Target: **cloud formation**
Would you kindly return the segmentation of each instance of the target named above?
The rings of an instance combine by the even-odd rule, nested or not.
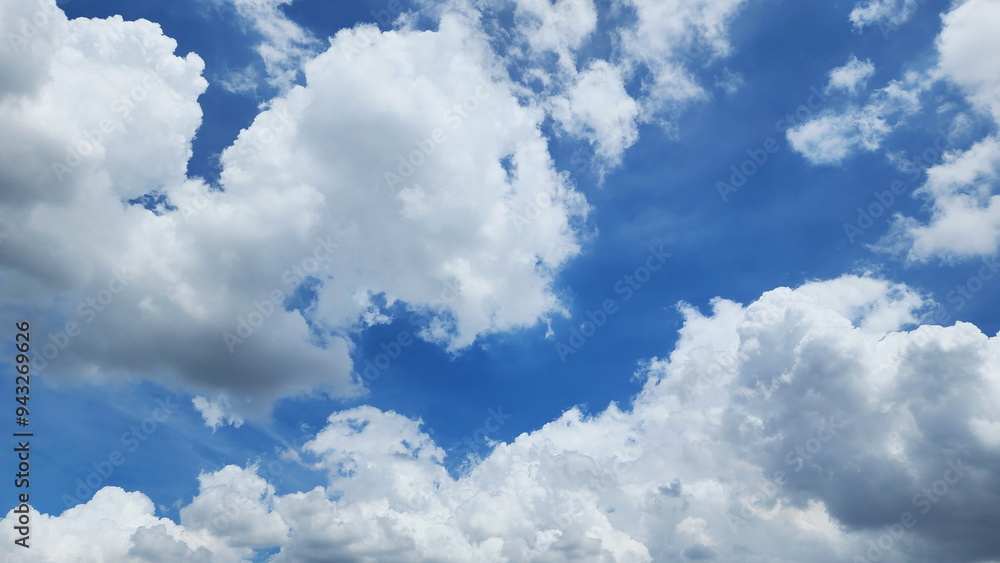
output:
[[[859,30],[872,25],[877,25],[881,28],[895,28],[905,23],[925,0],[870,0],[865,3],[858,3],[850,13],[849,18],[855,28]]]
[[[861,61],[852,55],[845,65],[833,69],[828,73],[829,79],[825,89],[827,93],[844,92],[850,100],[843,108],[825,110],[816,117],[788,130],[786,136],[791,146],[813,164],[839,165],[859,151],[872,152],[880,149],[887,138],[903,119],[919,111],[921,107],[920,95],[933,83],[922,74],[913,72],[907,75],[901,80],[894,80],[870,93],[864,103],[860,105],[854,101],[874,72],[874,65],[867,61]]]
[[[867,277],[848,276],[769,291],[747,306],[717,298],[709,315],[682,304],[685,322],[671,355],[646,363],[644,388],[625,409],[614,404],[591,416],[574,407],[544,427],[497,446],[488,457],[455,480],[442,466],[444,453],[421,428],[421,422],[366,406],[331,414],[326,427],[299,450],[312,467],[327,474],[328,487],[277,496],[261,475],[262,467],[230,467],[200,476],[200,493],[181,512],[181,526],[160,528],[148,509],[111,515],[116,529],[131,531],[134,546],[140,533],[185,550],[209,549],[218,562],[264,547],[281,548],[271,561],[375,560],[510,561],[724,561],[767,558],[771,561],[973,561],[1000,557],[1000,546],[987,531],[1000,523],[997,501],[1000,422],[994,408],[1000,398],[1000,338],[986,336],[972,325],[916,326],[930,301],[905,286]],[[106,496],[126,494],[109,488],[71,514],[95,513]],[[130,561],[124,542],[105,547],[106,561]],[[83,522],[60,544],[88,531]],[[44,558],[58,549],[55,545],[33,552]],[[51,519],[58,525],[71,518],[68,513]]]
[[[910,217],[899,218],[893,225],[893,229],[882,242],[883,247],[904,253],[909,260],[924,261],[933,258],[956,260],[995,255],[1000,248],[1000,198],[998,194],[1000,163],[1000,142],[994,132],[974,142],[966,150],[951,150],[934,166],[927,170],[927,179],[917,193],[928,201],[931,208],[929,218],[923,221]],[[993,52],[1000,47],[1000,41],[994,32],[996,24],[1000,22],[1000,7],[993,1],[967,0],[942,17],[943,27],[937,39],[938,63],[932,72],[933,76],[960,89],[979,116],[979,121],[986,121],[992,131],[1000,122],[1000,65],[995,57],[980,56],[976,53]]]
[[[24,47],[43,61],[4,92],[4,125],[20,139],[7,138],[0,167],[13,186],[4,192],[3,222],[11,227],[13,242],[0,248],[7,299],[44,311],[51,344],[39,359],[39,370],[100,372],[103,377],[140,372],[149,377],[184,382],[220,406],[218,394],[228,392],[233,418],[266,411],[274,398],[316,389],[342,396],[357,394],[350,361],[351,333],[386,318],[374,303],[376,296],[426,315],[422,336],[456,351],[470,345],[478,335],[530,325],[562,309],[549,286],[554,272],[578,250],[574,222],[586,216],[587,202],[554,167],[538,127],[543,114],[519,103],[482,36],[462,16],[444,16],[438,32],[398,31],[383,33],[369,26],[346,30],[305,67],[307,84],[275,99],[222,155],[222,181],[217,189],[186,175],[186,163],[201,115],[196,99],[205,87],[200,58],[173,56],[176,45],[153,23],[116,20],[68,20],[50,5],[53,22]],[[9,50],[2,55],[8,67],[22,55]],[[297,308],[290,303],[303,292],[313,298]],[[144,207],[131,200],[142,196],[158,202]],[[539,210],[521,223],[528,206]]]
[[[578,52],[597,28],[597,11],[589,1],[515,3],[524,61],[536,61],[539,75],[549,72],[553,88],[528,94],[530,76],[511,77],[508,54],[499,54],[477,8],[457,0],[428,11],[437,23],[435,30],[416,29],[408,16],[391,31],[364,24],[337,32],[324,52],[313,52],[311,36],[282,14],[283,0],[235,1],[236,10],[262,35],[268,78],[281,91],[222,154],[219,186],[186,174],[192,141],[201,122],[204,62],[195,54],[176,56],[177,44],[154,23],[117,18],[68,20],[51,0],[41,0],[36,6],[5,0],[0,6],[13,33],[38,10],[46,20],[23,41],[0,46],[0,73],[12,77],[0,90],[1,122],[11,135],[1,142],[0,173],[9,183],[0,217],[15,243],[0,246],[5,301],[35,310],[48,340],[39,348],[38,369],[55,374],[82,373],[93,379],[141,376],[191,390],[212,427],[266,414],[276,398],[314,392],[349,398],[366,392],[353,370],[351,355],[356,334],[401,310],[417,315],[419,336],[456,354],[483,335],[525,328],[565,311],[551,284],[562,267],[579,252],[589,206],[569,175],[556,169],[542,129],[553,115],[564,133],[590,142],[600,161],[612,166],[637,138],[637,121],[701,94],[677,59],[679,50],[704,43],[714,55],[726,53],[725,25],[741,2],[712,0],[678,8],[684,22],[667,30],[656,27],[660,7],[630,1],[637,20],[619,29],[622,49],[578,67]],[[667,87],[631,94],[623,84],[643,68]],[[540,61],[551,52],[562,62],[552,70]]]
[[[875,68],[870,60],[861,61],[856,56],[852,54],[847,63],[843,66],[832,69],[829,73],[829,82],[827,86],[827,91],[843,90],[852,94],[857,92],[866,86],[867,82],[875,72]]]

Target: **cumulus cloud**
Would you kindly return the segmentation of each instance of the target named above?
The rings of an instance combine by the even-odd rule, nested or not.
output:
[[[996,403],[1000,397],[1000,337],[983,335],[974,325],[916,326],[930,301],[908,287],[869,277],[848,276],[770,291],[748,305],[716,298],[709,313],[682,304],[685,321],[674,349],[666,358],[650,360],[642,372],[646,384],[626,409],[613,404],[595,416],[574,408],[543,427],[496,447],[490,455],[456,479],[444,471],[443,452],[421,428],[420,421],[365,406],[336,413],[301,453],[329,478],[328,487],[277,496],[255,468],[228,467],[201,477],[201,491],[181,513],[181,525],[163,528],[185,549],[236,550],[269,546],[279,550],[270,561],[376,560],[407,561],[659,561],[663,560],[874,561],[980,561],[1000,557],[1000,544],[987,532],[1000,524]],[[147,512],[111,517],[114,529],[136,530],[151,526]],[[126,561],[123,541],[107,547],[108,561]],[[82,523],[62,541],[69,542],[90,530]],[[51,519],[55,526],[70,518],[68,513]],[[210,524],[226,512],[226,525]],[[74,514],[93,510],[94,499]],[[46,557],[44,542],[34,557]]]
[[[594,146],[596,155],[606,163],[617,164],[626,149],[638,139],[637,120],[640,105],[625,91],[621,69],[603,61],[598,61],[576,76],[577,82],[570,87],[565,96],[555,97],[553,101],[553,116],[568,133],[587,140]]]
[[[928,150],[937,156],[927,162],[926,181],[914,194],[927,200],[929,215],[925,220],[901,215],[895,218],[889,231],[878,244],[877,249],[906,256],[909,261],[924,261],[935,258],[951,261],[992,256],[1000,249],[1000,207],[997,192],[1000,145],[995,134],[985,135],[963,150],[952,147],[957,137],[968,134],[975,124],[991,129],[1000,123],[1000,65],[995,58],[980,55],[1000,49],[1000,40],[994,32],[1000,20],[1000,7],[994,1],[968,0],[956,4],[942,18],[942,28],[936,40],[938,59],[935,66],[921,71],[908,71],[902,78],[872,92],[863,106],[852,102],[840,110],[831,110],[786,132],[791,146],[814,164],[840,164],[857,152],[881,150],[891,132],[922,109],[921,95],[944,84],[962,92],[972,111],[955,113],[949,133],[940,133]],[[843,91],[853,95],[864,86],[875,70],[873,64],[852,56],[847,65],[831,70],[827,92]],[[873,2],[854,11],[861,22],[896,22],[915,8],[916,3]],[[901,153],[890,153],[889,159],[902,164],[904,173],[922,173]],[[938,105],[939,114],[951,110],[947,105]]]
[[[104,487],[89,502],[67,510],[57,517],[40,514],[33,515],[31,541],[31,547],[15,554],[9,550],[4,557],[5,562],[103,561],[118,563],[165,563],[175,561],[238,563],[246,560],[253,552],[249,549],[233,548],[226,544],[231,541],[212,535],[189,529],[170,520],[156,516],[153,504],[145,495],[135,492],[128,492],[116,487]],[[9,545],[14,541],[10,512],[4,520],[5,528],[0,534]]]
[[[376,301],[418,312],[421,336],[457,352],[481,334],[528,326],[563,309],[549,286],[556,271],[579,250],[575,224],[587,214],[587,202],[554,167],[538,127],[545,114],[519,102],[482,34],[463,15],[445,15],[437,32],[382,31],[364,26],[337,34],[327,51],[305,65],[306,84],[274,99],[223,155],[220,187],[186,175],[186,162],[202,114],[196,99],[206,86],[198,56],[175,57],[176,44],[153,23],[117,19],[65,21],[53,4],[54,22],[33,44],[45,58],[20,85],[9,87],[2,102],[5,136],[0,171],[10,187],[3,192],[2,222],[10,226],[12,242],[0,248],[6,300],[35,309],[49,348],[41,347],[36,369],[101,378],[136,374],[184,384],[202,396],[210,423],[265,413],[274,397],[317,391],[348,397],[361,392],[351,365],[352,334],[370,324],[388,320]],[[159,202],[148,206],[129,203],[141,197]]]
[[[673,118],[688,105],[709,95],[693,74],[693,68],[729,54],[728,26],[743,2],[739,0],[700,0],[696,2],[650,2],[643,0],[624,0],[600,7],[590,0],[560,0],[556,2],[530,0],[487,2],[494,22],[509,8],[514,26],[485,25],[484,32],[503,46],[504,58],[519,71],[522,94],[535,100],[554,119],[562,134],[585,141],[593,148],[593,168],[602,175],[619,164],[625,151],[637,140],[639,123],[656,123],[669,129]],[[596,47],[593,38],[601,32],[612,37],[612,49]],[[607,108],[607,113],[594,110],[599,107]]]
[[[911,260],[923,261],[934,257],[950,260],[994,255],[1000,248],[1000,197],[997,193],[1000,161],[1000,143],[994,133],[976,141],[968,149],[951,151],[938,163],[927,171],[927,179],[917,193],[929,201],[930,217],[926,222],[910,217],[902,217],[896,220],[891,231],[880,244],[883,248],[904,253]],[[1000,65],[995,58],[977,55],[1000,48],[1000,41],[994,31],[1000,20],[1000,7],[994,1],[968,0],[943,16],[943,28],[937,39],[939,62],[933,73],[936,78],[947,81],[961,89],[971,105],[996,126],[1000,121]]]
[[[901,217],[894,222],[892,229],[881,242],[882,247],[891,250],[904,250],[909,260],[925,261],[934,256],[949,260],[994,255],[1000,247],[1000,196],[995,193],[1000,177],[1000,139],[992,136],[979,141],[967,150],[946,153],[942,162],[928,169],[926,182],[916,193],[932,203],[930,221],[925,224],[911,218]]]
[[[991,32],[1000,21],[1000,6],[987,0],[967,0],[942,17],[943,27],[937,41],[939,56],[938,70],[941,76],[963,89],[972,102],[982,110],[989,112],[996,121],[1000,122],[1000,63],[993,57],[979,56],[983,53],[993,53],[1000,45],[1000,38]]]
[[[843,113],[827,113],[788,130],[787,137],[793,149],[799,152],[813,164],[839,164],[858,150],[874,151],[892,128],[872,107],[865,108],[855,108]]]
[[[412,313],[418,335],[457,354],[483,335],[531,326],[564,310],[551,284],[562,267],[580,251],[578,239],[590,206],[566,174],[558,173],[541,126],[553,115],[563,132],[591,143],[599,160],[612,166],[637,138],[637,123],[669,100],[680,102],[702,95],[683,68],[684,50],[699,45],[716,57],[726,54],[725,27],[741,2],[716,0],[674,5],[680,20],[662,23],[663,6],[630,0],[636,18],[618,30],[622,47],[605,58],[564,64],[552,89],[530,93],[508,71],[509,55],[496,53],[477,7],[458,1],[428,11],[438,21],[435,31],[414,29],[406,16],[389,32],[367,25],[341,30],[320,53],[308,33],[283,15],[284,0],[234,0],[233,6],[265,38],[260,50],[279,92],[221,156],[221,180],[216,187],[186,173],[192,140],[202,120],[198,97],[207,88],[200,57],[175,55],[177,44],[154,23],[117,18],[68,20],[52,0],[34,6],[2,0],[3,24],[19,34],[22,21],[44,20],[25,41],[0,45],[0,73],[11,78],[0,86],[0,123],[9,134],[0,141],[0,172],[6,183],[0,217],[14,243],[0,247],[5,302],[33,309],[48,340],[39,348],[37,370],[98,380],[137,375],[185,387],[199,397],[196,406],[211,427],[265,414],[275,398],[314,392],[349,398],[365,393],[351,362],[354,335],[375,323],[389,322],[393,311]],[[598,27],[594,5],[586,0],[515,3],[528,60],[574,59]],[[654,73],[657,87],[634,94],[623,86],[642,69]]]
[[[192,405],[202,416],[206,425],[214,431],[223,426],[228,425],[239,427],[244,423],[243,419],[237,415],[233,414],[232,406],[228,398],[225,394],[220,394],[217,398],[213,399],[202,396],[195,396],[192,400]]]
[[[921,107],[920,96],[933,82],[921,73],[913,72],[908,74],[901,80],[895,80],[871,93],[863,105],[851,103],[844,108],[824,111],[818,116],[788,130],[786,136],[791,146],[813,164],[837,165],[860,151],[872,152],[881,148],[886,138],[905,118],[918,112]],[[862,87],[874,70],[873,65],[853,58],[845,65],[829,72],[830,79],[825,91],[843,90],[853,94]]]
[[[629,65],[646,65],[652,78],[645,87],[643,103],[644,117],[653,119],[659,112],[673,110],[707,95],[703,87],[697,83],[687,65],[728,55],[731,49],[728,39],[729,24],[743,5],[743,0],[698,0],[693,2],[644,0],[622,0],[621,4],[634,10],[636,20],[634,25],[622,30],[620,38],[624,58]]]
[[[847,63],[843,66],[832,69],[829,73],[829,81],[825,91],[829,92],[839,90],[843,90],[849,93],[853,94],[864,88],[868,81],[874,73],[875,68],[870,60],[862,61],[852,54]]]

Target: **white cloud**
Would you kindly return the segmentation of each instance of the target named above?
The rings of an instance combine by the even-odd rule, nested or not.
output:
[[[695,1],[621,0],[619,4],[633,9],[637,18],[634,26],[621,30],[620,39],[625,65],[645,65],[650,71],[651,79],[644,89],[643,118],[652,120],[659,113],[673,111],[707,95],[686,66],[700,60],[727,56],[731,49],[727,38],[729,24],[743,4],[743,0],[699,0]]]
[[[273,486],[255,474],[257,468],[240,469],[234,466],[228,466],[214,473],[204,473],[198,476],[199,494],[181,510],[181,523],[189,533],[195,533],[226,538],[229,545],[244,552],[249,548],[267,548],[284,545],[288,540],[289,531],[288,526],[279,515],[273,512],[275,496]]]
[[[946,153],[943,161],[927,170],[927,182],[915,193],[928,199],[932,203],[930,220],[923,224],[911,218],[898,218],[880,245],[887,249],[905,250],[909,260],[925,261],[932,257],[948,259],[963,259],[994,254],[1000,246],[1000,195],[995,194],[1000,177],[1000,138],[987,137],[966,150]]]
[[[249,65],[241,70],[227,72],[217,80],[218,84],[227,91],[232,93],[241,94],[251,92],[256,92],[259,78],[256,70],[253,65]]]
[[[222,394],[214,400],[203,396],[196,396],[191,400],[194,407],[202,416],[207,426],[213,429],[213,432],[219,428],[226,425],[231,425],[235,427],[239,427],[245,422],[242,418],[234,414],[228,396]]]
[[[848,17],[856,29],[862,29],[871,25],[878,25],[889,29],[898,27],[909,19],[924,0],[870,0],[864,4],[858,3]]]
[[[558,55],[560,66],[569,71],[575,66],[576,52],[597,29],[597,10],[592,0],[514,0],[517,23],[517,31],[525,37],[532,53],[536,56],[549,51]]]
[[[586,139],[594,145],[597,156],[610,166],[618,165],[624,151],[638,139],[637,120],[639,113],[639,104],[625,91],[621,69],[603,61],[596,61],[576,76],[577,82],[568,89],[565,97],[556,97],[552,100],[554,117],[569,134]]]
[[[226,545],[232,541],[214,535],[186,528],[168,519],[155,516],[154,506],[150,499],[141,493],[124,491],[116,487],[104,487],[88,502],[70,509],[58,516],[33,514],[29,549],[17,548],[16,561],[26,563],[62,561],[105,561],[111,563],[165,563],[177,561],[187,561],[207,563],[242,563],[253,552],[247,548],[236,548]],[[8,512],[1,535],[7,545],[13,545],[14,535]],[[3,561],[12,563],[16,553],[8,547]]]
[[[0,247],[5,300],[36,311],[40,330],[53,336],[40,350],[40,372],[82,374],[89,380],[138,376],[181,384],[198,396],[197,406],[211,427],[265,414],[275,398],[314,392],[349,398],[365,392],[351,369],[352,336],[368,326],[392,320],[379,301],[413,312],[413,333],[458,353],[482,335],[528,327],[564,311],[552,284],[558,270],[579,252],[580,224],[590,210],[584,198],[554,165],[540,127],[549,111],[564,132],[590,142],[604,165],[613,165],[637,138],[637,123],[668,106],[702,96],[679,61],[696,45],[717,56],[726,54],[725,27],[742,2],[733,0],[680,3],[670,9],[680,18],[664,24],[662,5],[630,1],[635,26],[617,30],[623,47],[610,58],[564,65],[551,90],[530,95],[507,75],[508,60],[495,52],[474,8],[457,1],[438,13],[437,31],[410,30],[407,16],[391,32],[364,25],[338,32],[324,53],[313,54],[311,37],[282,13],[285,0],[234,0],[234,6],[265,39],[261,49],[271,79],[283,90],[221,156],[221,186],[213,187],[185,173],[202,113],[196,99],[207,87],[198,55],[175,56],[176,43],[154,23],[116,18],[67,20],[51,0],[42,3],[48,19],[24,46],[6,42],[0,52],[0,73],[18,78],[2,83],[0,123],[8,133],[0,143],[0,175],[6,181],[0,223],[10,226],[12,243]],[[528,51],[572,60],[597,30],[593,3],[577,0],[554,3],[521,1],[516,4]],[[24,3],[2,0],[7,27],[33,15]],[[623,86],[645,67],[656,77],[638,99]],[[127,201],[150,194],[165,198],[153,212]],[[290,295],[315,295],[291,310]],[[291,86],[301,64],[305,85]]]
[[[829,113],[816,118],[788,130],[787,137],[793,149],[801,153],[813,164],[839,164],[858,150],[872,151],[878,148],[884,138],[891,130],[889,124],[870,108],[855,108],[840,114]]]
[[[931,215],[926,223],[910,217],[900,217],[880,244],[885,249],[905,252],[909,259],[921,261],[936,257],[950,260],[993,255],[1000,249],[1000,197],[997,193],[1000,158],[1000,142],[994,134],[978,140],[968,149],[945,154],[943,160],[927,170],[927,180],[917,193],[929,200]],[[995,31],[1000,23],[1000,5],[991,1],[967,0],[942,17],[943,27],[937,39],[939,62],[933,73],[936,78],[950,82],[962,90],[973,107],[991,118],[993,125],[1000,122],[1000,64],[995,57],[982,55],[1000,50],[1000,42]],[[961,113],[955,124],[960,128],[967,117]]]
[[[230,2],[235,8],[238,14],[252,25],[264,40],[255,48],[264,64],[269,84],[280,90],[287,90],[296,80],[302,63],[314,54],[319,42],[311,33],[286,17],[282,10],[283,6],[291,4],[293,0],[212,0],[216,2]],[[247,79],[247,75],[233,77],[237,79]]]
[[[875,68],[870,60],[861,61],[856,56],[852,55],[844,66],[833,69],[829,72],[829,80],[826,90],[828,92],[838,90],[843,90],[853,95],[865,87],[868,81],[874,73]]]
[[[905,118],[918,112],[921,108],[920,95],[933,84],[923,73],[908,73],[902,80],[895,80],[871,93],[864,105],[849,104],[842,110],[826,110],[816,117],[788,130],[786,136],[792,147],[814,164],[839,164],[859,151],[873,152],[881,148],[885,139]],[[866,63],[852,59],[844,66],[831,70],[827,91],[842,89],[851,91],[863,84],[870,73]]]
[[[987,0],[969,0],[958,5],[942,17],[943,27],[937,41],[939,56],[938,70],[941,76],[963,89],[973,104],[992,115],[995,121],[1000,122],[1000,61],[995,57],[983,55],[1000,50],[1000,39],[994,31],[1000,23],[1000,4]]]
[[[38,44],[59,46],[3,101],[0,173],[7,183],[0,220],[11,227],[13,243],[0,246],[6,300],[37,310],[39,330],[54,334],[44,371],[90,375],[91,379],[120,376],[179,381],[204,398],[225,394],[229,401],[202,404],[209,425],[266,413],[276,397],[313,392],[352,397],[364,391],[352,376],[351,337],[358,330],[390,318],[374,304],[380,298],[419,314],[412,331],[457,353],[480,335],[526,327],[563,310],[551,287],[554,274],[579,250],[577,224],[589,211],[585,199],[555,170],[539,128],[544,112],[521,102],[475,23],[458,14],[444,16],[437,31],[379,31],[370,25],[342,31],[304,70],[307,84],[276,98],[222,155],[221,192],[185,175],[192,139],[202,117],[196,98],[206,88],[198,56],[174,57],[175,44],[153,23],[79,19],[46,28]],[[124,201],[152,192],[161,193],[176,210],[161,205],[156,214]],[[316,299],[300,309],[286,310],[286,299],[305,285],[315,291]]]
[[[58,9],[54,0],[40,0],[21,2],[0,2],[0,30],[5,39],[0,44],[0,103],[9,96],[29,93],[37,90],[45,78],[45,73],[40,71],[48,67],[48,62],[59,46],[56,38],[64,32],[68,24],[64,13]]]
[[[594,149],[594,169],[602,176],[620,163],[625,151],[637,140],[639,123],[657,123],[669,130],[676,115],[691,103],[709,97],[691,69],[729,54],[728,26],[744,0],[700,0],[696,2],[652,2],[645,0],[621,0],[599,10],[591,0],[514,0],[510,3],[499,0],[483,4],[499,10],[510,4],[515,24],[511,30],[486,27],[485,32],[502,45],[508,65],[519,67],[522,94],[533,99],[552,116],[562,133],[588,142]],[[594,46],[592,38],[602,32],[612,38],[610,53]],[[594,110],[607,103],[608,115]],[[467,6],[465,2],[455,1],[449,5]]]
[[[910,288],[873,278],[847,277],[772,290],[747,306],[717,298],[709,315],[683,305],[685,322],[670,358],[652,360],[645,369],[646,383],[627,410],[614,405],[591,417],[574,408],[544,427],[497,446],[486,459],[456,480],[441,465],[442,452],[416,421],[367,406],[332,414],[326,428],[302,449],[329,478],[329,487],[279,496],[251,469],[229,467],[201,477],[201,492],[182,512],[182,528],[172,532],[178,540],[212,549],[224,540],[232,550],[269,543],[281,550],[271,561],[373,560],[512,561],[562,561],[745,560],[838,562],[867,557],[872,545],[890,545],[887,561],[978,561],[1000,553],[990,529],[997,520],[997,402],[1000,398],[1000,337],[989,338],[971,325],[913,327],[929,303]],[[894,537],[884,527],[899,524],[907,512],[918,522]],[[69,542],[90,530],[82,523],[61,541]],[[213,527],[210,522],[224,512],[233,523]],[[137,525],[117,516],[115,526],[132,529]],[[204,533],[203,545],[189,539]],[[142,510],[131,520],[149,519]],[[51,519],[57,526],[67,515]]]

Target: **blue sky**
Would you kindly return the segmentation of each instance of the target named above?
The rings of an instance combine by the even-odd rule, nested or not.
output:
[[[6,327],[27,319],[32,325],[32,548],[17,547],[13,512],[2,521],[4,561],[62,561],[82,538],[100,538],[82,560],[129,561],[756,561],[996,561],[1000,449],[998,308],[1000,60],[994,31],[1000,13],[991,1],[863,0],[855,2],[584,0],[463,0],[331,3],[314,0],[0,1],[0,25],[11,40],[0,48],[0,119],[9,135],[0,145],[0,311]],[[7,478],[0,490],[12,508],[18,491]],[[69,321],[83,330],[64,339]]]

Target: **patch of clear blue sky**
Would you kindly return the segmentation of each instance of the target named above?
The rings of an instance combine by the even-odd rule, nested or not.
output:
[[[550,421],[575,404],[595,414],[613,400],[625,404],[642,384],[631,377],[642,360],[670,353],[682,320],[674,305],[684,300],[707,312],[710,298],[721,296],[745,303],[775,287],[834,277],[866,267],[934,294],[948,309],[949,318],[975,322],[989,335],[1000,329],[994,312],[1000,304],[1000,288],[988,285],[960,310],[948,306],[944,297],[978,270],[976,263],[906,265],[865,248],[888,230],[885,215],[852,245],[845,236],[842,224],[855,220],[858,206],[871,204],[873,190],[884,190],[897,178],[908,184],[892,210],[922,216],[922,202],[908,197],[922,180],[910,181],[878,153],[853,155],[841,166],[812,166],[792,150],[774,124],[806,102],[813,87],[823,88],[829,70],[846,62],[850,54],[875,62],[874,88],[930,61],[944,1],[923,3],[912,20],[885,38],[876,27],[856,34],[846,19],[853,3],[767,1],[750,3],[735,21],[732,33],[733,56],[697,70],[712,97],[679,115],[676,139],[651,126],[642,127],[640,140],[601,187],[584,171],[575,180],[595,209],[586,227],[594,234],[558,277],[555,287],[571,310],[571,319],[553,318],[554,339],[544,339],[544,326],[484,338],[455,358],[427,343],[412,343],[370,382],[371,395],[362,401],[286,400],[276,406],[274,428],[225,428],[212,435],[183,395],[176,398],[183,406],[176,419],[154,437],[155,447],[139,449],[107,483],[145,491],[160,506],[187,500],[196,492],[196,474],[232,463],[242,465],[272,451],[278,436],[291,441],[302,435],[302,425],[317,431],[331,411],[363,402],[423,419],[427,431],[452,455],[448,465],[453,472],[470,439],[478,453],[487,453],[479,432],[492,409],[510,416],[489,438],[507,441]],[[135,423],[148,415],[142,410],[167,392],[157,385],[45,390],[41,409],[53,413],[38,468],[40,478],[51,484],[37,506],[45,512],[62,510],[61,495]],[[205,2],[103,1],[74,0],[63,6],[71,16],[103,17],[114,13],[156,21],[180,43],[179,52],[197,51],[206,61],[209,81],[254,62],[253,43],[236,20],[221,22]],[[200,100],[206,117],[195,144],[190,173],[215,178],[215,158],[255,116],[258,99],[232,94],[213,84]],[[322,38],[358,21],[375,22],[371,11],[385,8],[384,3],[296,1],[287,12]],[[359,337],[356,360],[361,371],[404,331],[415,334],[406,312],[399,308],[396,322],[370,329]],[[780,147],[727,202],[721,200],[716,185],[771,137]],[[939,123],[934,111],[925,111],[887,141],[895,149],[918,153],[932,141]],[[555,348],[609,298],[618,310],[563,363]],[[614,287],[646,262],[651,245],[673,254],[627,301]],[[292,469],[275,480],[280,492],[310,488],[322,481],[318,475]],[[734,95],[712,88],[723,67],[742,74],[746,84]],[[551,148],[560,168],[574,170],[571,157],[581,146],[554,140]],[[961,102],[955,92],[942,91],[945,101]],[[843,106],[831,97],[819,111]]]

